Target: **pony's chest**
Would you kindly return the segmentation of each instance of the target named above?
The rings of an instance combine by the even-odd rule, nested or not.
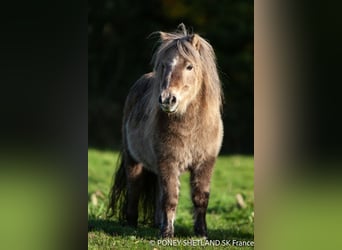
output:
[[[154,138],[159,146],[157,151],[162,155],[162,158],[172,159],[176,161],[178,166],[181,171],[186,170],[189,168],[197,166],[203,163],[206,159],[217,156],[222,140],[222,123],[218,116],[209,123],[204,123],[199,119],[194,120],[193,123],[183,123],[181,122],[168,124],[166,123],[160,123],[158,133]]]
[[[178,143],[171,147],[169,152],[173,157],[171,158],[177,159],[178,164],[177,164],[181,172],[186,171],[187,169],[195,166],[201,164],[205,159],[208,155],[207,147],[205,141],[202,137],[201,133],[195,133],[197,134],[192,134],[188,136],[183,135],[177,136]]]
[[[177,166],[181,172],[187,171],[187,170],[195,167],[201,164],[206,158],[208,154],[207,153],[204,148],[201,148],[201,145],[197,146],[193,144],[194,145],[187,145],[181,149],[179,148],[175,150],[176,154],[174,154],[175,158],[177,162]]]

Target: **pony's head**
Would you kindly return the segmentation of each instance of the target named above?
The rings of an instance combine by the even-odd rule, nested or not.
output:
[[[192,102],[201,94],[215,95],[214,97],[221,104],[221,90],[215,62],[215,56],[211,45],[197,34],[188,34],[184,24],[180,24],[178,30],[174,33],[159,32],[161,39],[161,44],[153,58],[154,64],[154,70],[157,80],[155,88],[155,93],[162,110],[168,113],[185,113],[188,106]],[[209,86],[202,86],[205,84]]]

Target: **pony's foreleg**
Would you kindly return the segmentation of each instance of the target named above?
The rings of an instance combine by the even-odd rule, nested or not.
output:
[[[161,166],[165,168],[162,169],[159,177],[161,186],[162,196],[162,202],[161,206],[162,214],[162,221],[160,233],[162,238],[170,237],[174,237],[174,222],[176,213],[176,209],[178,204],[179,188],[179,172],[170,166]]]
[[[196,168],[192,169],[190,173],[191,190],[192,200],[194,207],[194,229],[196,236],[207,237],[206,213],[208,205],[210,189],[210,182],[212,171],[215,161],[215,159],[212,159],[205,162]]]
[[[138,207],[140,195],[143,188],[144,183],[143,172],[143,168],[142,164],[131,161],[127,166],[127,204],[126,217],[128,225],[136,227],[137,226],[138,214]]]
[[[159,178],[158,180],[155,185],[156,185],[156,191],[155,196],[156,194],[155,201],[155,210],[154,221],[154,225],[156,228],[160,228],[162,224],[163,213],[162,212],[162,188],[161,183]]]

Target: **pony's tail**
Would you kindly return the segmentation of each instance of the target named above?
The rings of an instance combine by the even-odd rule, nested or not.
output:
[[[120,222],[126,221],[127,201],[127,179],[126,171],[125,160],[121,152],[118,161],[118,165],[119,167],[114,175],[114,181],[112,187],[110,191],[109,200],[106,216],[110,218],[114,216],[118,216]],[[142,179],[143,177],[143,186],[141,190],[139,201],[139,211],[142,216],[143,223],[154,223],[154,216],[155,212],[157,180],[157,176],[153,173],[144,169]]]
[[[120,220],[121,221],[125,219],[125,213],[127,206],[127,183],[125,165],[124,159],[122,156],[122,151],[119,155],[118,161],[118,165],[119,167],[114,175],[112,187],[110,191],[109,198],[109,203],[108,205],[106,214],[107,218],[110,218],[118,215]]]

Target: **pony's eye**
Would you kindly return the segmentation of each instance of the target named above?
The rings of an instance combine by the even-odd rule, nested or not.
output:
[[[189,71],[191,71],[193,68],[193,66],[191,65],[189,65],[185,68]]]

